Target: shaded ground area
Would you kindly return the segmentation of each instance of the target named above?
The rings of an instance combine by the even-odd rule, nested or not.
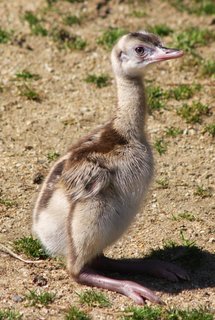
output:
[[[31,211],[42,180],[56,158],[67,150],[68,146],[97,125],[103,123],[112,115],[116,102],[116,90],[109,59],[111,42],[102,36],[108,28],[120,28],[117,32],[147,29],[160,33],[165,43],[183,48],[187,51],[183,59],[159,64],[148,70],[145,77],[148,90],[150,109],[148,120],[148,133],[153,146],[156,165],[156,174],[145,206],[126,235],[106,252],[109,256],[117,258],[127,257],[138,258],[150,254],[151,250],[164,248],[162,255],[184,265],[191,273],[191,282],[172,283],[147,277],[136,279],[159,293],[169,307],[215,309],[214,272],[214,225],[214,176],[215,126],[214,109],[215,105],[214,56],[214,46],[215,34],[214,15],[201,14],[172,6],[173,1],[39,1],[31,2],[24,0],[10,2],[2,0],[0,4],[1,21],[0,26],[0,147],[1,154],[0,165],[0,242],[8,245],[18,238],[31,235]],[[79,306],[95,319],[116,319],[120,317],[124,308],[134,304],[129,299],[114,293],[102,291],[111,301],[111,306],[103,308],[83,306],[77,294],[87,289],[77,285],[69,277],[61,260],[45,260],[41,265],[25,265],[0,251],[0,308],[14,308],[24,314],[22,319],[64,319],[64,314],[70,305]],[[18,300],[17,296],[24,297],[28,290],[39,290],[56,293],[56,299],[47,306],[30,306],[26,299]],[[174,254],[171,250],[179,244],[187,248]],[[186,250],[194,245],[199,248],[198,254]],[[37,282],[38,277],[44,278],[45,282]],[[95,78],[103,74],[103,80]],[[164,31],[164,24],[170,31]]]

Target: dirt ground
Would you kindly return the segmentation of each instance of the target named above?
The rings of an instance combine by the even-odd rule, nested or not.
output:
[[[0,28],[13,31],[12,41],[0,45],[0,153],[0,200],[0,242],[9,245],[15,240],[31,234],[31,214],[34,201],[40,187],[34,180],[36,174],[46,175],[53,162],[46,156],[52,152],[56,152],[62,155],[72,143],[96,126],[105,122],[112,115],[116,101],[116,88],[110,64],[110,52],[95,41],[109,26],[123,28],[130,31],[143,29],[150,25],[165,23],[177,32],[189,26],[214,29],[213,16],[198,16],[178,11],[166,1],[157,0],[145,1],[103,1],[104,6],[98,11],[98,1],[87,1],[80,3],[72,3],[65,1],[58,1],[49,9],[45,0],[32,1],[22,0],[14,1],[0,0]],[[166,241],[182,242],[181,233],[204,251],[205,261],[191,271],[191,282],[168,283],[167,281],[144,277],[141,282],[159,294],[169,307],[215,309],[214,272],[215,268],[214,201],[214,187],[215,143],[214,138],[203,130],[206,125],[214,122],[215,92],[213,78],[201,75],[198,69],[191,65],[183,69],[186,57],[180,60],[165,62],[155,66],[147,72],[146,79],[154,86],[159,84],[164,90],[181,83],[200,83],[202,87],[189,102],[200,101],[210,107],[210,115],[203,117],[201,124],[187,124],[175,111],[184,101],[169,100],[166,108],[152,113],[148,118],[148,132],[152,146],[156,139],[163,137],[167,127],[174,126],[183,130],[183,134],[174,137],[165,137],[167,144],[167,152],[161,156],[154,148],[156,172],[145,206],[127,233],[114,246],[107,250],[108,255],[114,257],[142,257],[154,249],[162,248]],[[40,265],[27,265],[0,251],[0,309],[13,308],[23,313],[23,319],[63,319],[68,306],[75,305],[86,311],[95,319],[117,319],[126,307],[134,304],[127,298],[114,293],[103,291],[113,305],[108,308],[92,308],[80,305],[77,293],[87,289],[76,284],[68,276],[65,266],[54,260],[49,260]],[[81,15],[85,17],[80,25],[66,26],[67,30],[84,38],[87,42],[86,48],[82,50],[60,49],[50,36],[38,36],[32,34],[27,22],[21,19],[26,11],[32,11],[41,16],[47,29],[58,26],[63,26],[62,17],[68,13]],[[22,297],[30,290],[36,290],[40,287],[34,280],[36,276],[43,276],[48,283],[41,289],[56,293],[56,300],[47,307],[28,307],[25,301],[15,302],[17,295]],[[20,87],[24,84],[14,76],[25,69],[40,75],[40,79],[26,81],[27,85],[32,87],[40,94],[41,102],[30,100],[20,94]],[[99,74],[106,73],[112,78],[109,86],[100,89],[84,80],[89,73]],[[198,51],[204,59],[214,57],[214,43],[199,47]],[[198,185],[210,190],[210,196],[203,197],[195,193]],[[193,221],[172,218],[183,212],[192,213]],[[144,17],[135,17],[131,12],[142,9],[147,13]],[[164,189],[157,181],[167,179],[168,184]],[[165,42],[171,43],[171,35],[163,38]]]

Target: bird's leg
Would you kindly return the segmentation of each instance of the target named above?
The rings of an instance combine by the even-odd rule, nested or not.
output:
[[[111,278],[101,275],[90,268],[84,268],[75,279],[79,283],[91,286],[105,289],[120,293],[134,300],[138,304],[144,304],[146,299],[154,303],[160,304],[164,304],[164,302],[150,290],[134,282],[125,280],[119,280]]]
[[[101,256],[94,260],[93,265],[96,270],[114,272],[126,273],[135,274],[147,274],[172,281],[177,281],[180,279],[189,280],[189,276],[187,272],[174,264],[167,262],[159,260],[151,259],[119,259],[119,260],[108,258],[104,256]]]

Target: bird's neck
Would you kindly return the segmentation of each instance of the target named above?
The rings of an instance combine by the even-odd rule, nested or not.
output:
[[[136,79],[117,77],[116,80],[117,84],[118,98],[118,104],[116,113],[116,117],[114,120],[114,127],[123,135],[128,139],[132,138],[141,139],[144,135],[144,127],[147,109],[143,80],[140,78]]]

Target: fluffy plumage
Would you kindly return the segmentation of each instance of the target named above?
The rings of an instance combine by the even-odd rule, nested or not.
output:
[[[103,126],[98,128],[71,147],[66,154],[54,165],[44,183],[35,206],[33,217],[33,231],[51,255],[64,255],[67,259],[68,268],[71,274],[80,282],[87,284],[99,286],[120,292],[130,296],[138,302],[143,301],[142,296],[156,302],[161,302],[151,291],[133,283],[129,283],[129,290],[125,290],[124,285],[128,288],[128,283],[103,277],[91,272],[86,273],[86,269],[98,257],[102,257],[104,249],[118,239],[127,229],[135,217],[146,194],[153,175],[153,161],[152,152],[145,133],[145,128],[147,108],[142,77],[144,67],[156,59],[167,59],[181,55],[179,51],[169,51],[165,48],[161,49],[161,42],[157,36],[144,32],[137,32],[123,36],[112,50],[111,59],[116,79],[118,96],[118,103],[114,118]],[[130,293],[136,290],[140,293]]]

